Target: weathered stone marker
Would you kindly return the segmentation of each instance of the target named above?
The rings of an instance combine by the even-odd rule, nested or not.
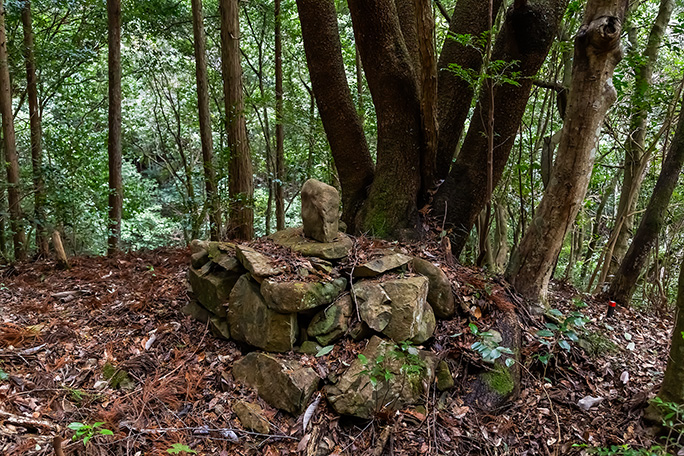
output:
[[[309,179],[304,184],[301,191],[301,213],[303,225],[303,231],[306,236],[321,242],[327,243],[331,242],[337,237],[338,231],[340,197],[336,188],[314,179]]]

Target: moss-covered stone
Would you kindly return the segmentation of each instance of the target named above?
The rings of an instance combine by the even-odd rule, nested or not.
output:
[[[310,340],[305,340],[307,341],[302,342],[300,346],[296,351],[303,354],[315,355],[319,352],[322,346],[315,342]]]
[[[102,374],[104,378],[108,380],[111,388],[116,389],[131,389],[135,387],[135,383],[130,377],[126,371],[118,368],[108,361],[103,367]]]
[[[512,375],[509,369],[498,365],[495,369],[482,373],[480,377],[486,385],[501,396],[506,396],[514,391],[515,387],[515,383]]]
[[[454,379],[447,363],[443,360],[438,363],[436,374],[436,386],[439,391],[445,391],[452,388],[455,384]]]
[[[201,305],[215,315],[225,317],[226,313],[224,305],[228,300],[231,291],[240,276],[232,272],[222,271],[214,271],[211,262],[206,264],[200,269],[190,268],[188,272],[188,279],[194,295]]]
[[[412,265],[414,271],[426,277],[429,282],[429,288],[427,300],[433,309],[436,317],[442,319],[448,319],[454,316],[455,310],[454,298],[450,282],[445,273],[437,266],[428,261],[418,258],[413,258]]]
[[[344,336],[349,328],[348,323],[353,311],[353,303],[350,295],[345,295],[329,306],[314,316],[308,327],[307,332],[308,336],[316,338],[321,345],[326,346]]]

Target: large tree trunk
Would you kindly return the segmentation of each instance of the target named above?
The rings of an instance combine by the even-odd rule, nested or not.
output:
[[[211,240],[219,240],[221,231],[221,213],[217,190],[216,175],[213,160],[213,143],[209,103],[208,80],[205,47],[205,37],[202,8],[202,0],[191,0],[194,41],[194,48],[196,64],[196,76],[198,100],[199,126],[201,143],[206,196],[210,210],[210,234]]]
[[[42,167],[42,139],[40,109],[38,101],[36,71],[34,55],[34,46],[30,0],[25,0],[21,15],[24,39],[24,53],[27,76],[27,91],[30,117],[31,147],[33,179],[35,229],[36,233],[36,243],[39,255],[46,258],[49,253],[48,236],[46,226],[45,204],[46,200]]]
[[[438,63],[438,97],[437,104],[439,132],[436,156],[435,177],[440,180],[445,179],[449,172],[456,149],[459,142],[465,121],[470,110],[474,89],[473,85],[466,79],[460,76],[450,68],[453,64],[464,72],[479,73],[482,65],[482,50],[458,42],[454,37],[468,35],[477,39],[488,30],[490,2],[481,0],[459,0],[456,5],[452,17],[448,34],[444,42]],[[501,5],[502,0],[493,0],[493,15],[496,15]]]
[[[657,239],[663,225],[669,203],[684,163],[684,115],[680,115],[677,129],[668,154],[662,165],[661,172],[636,234],[621,264],[610,285],[608,296],[613,300],[624,306],[628,306],[636,287],[637,281],[646,263],[649,254]],[[681,102],[684,108],[684,95]]]
[[[108,123],[109,133],[108,140],[109,202],[108,244],[107,255],[112,255],[117,251],[120,238],[123,198],[122,169],[121,118],[121,62],[120,57],[121,35],[121,7],[120,0],[107,0],[108,24],[108,60],[109,104]]]
[[[382,238],[415,236],[419,229],[417,201],[421,185],[421,168],[425,151],[422,132],[421,103],[419,97],[417,78],[409,51],[404,41],[395,4],[390,0],[350,0],[349,5],[357,44],[376,111],[378,133],[377,156],[375,178],[357,224],[357,230]]]
[[[321,118],[340,179],[343,208],[343,219],[351,233],[357,231],[356,218],[368,194],[368,189],[373,181],[374,167],[360,120],[353,103],[345,72],[341,48],[334,0],[297,0],[303,40],[313,90]]]
[[[5,12],[2,0],[0,0],[0,112],[2,116],[2,122],[4,141],[5,163],[7,173],[8,195],[11,228],[13,232],[13,243],[15,260],[23,260],[26,256],[26,238],[23,226],[23,215],[21,207],[20,182],[20,175],[12,108],[12,98],[8,63],[7,42],[5,27]]]
[[[246,128],[242,83],[242,73],[239,44],[240,34],[238,13],[239,11],[238,0],[220,0],[219,7],[221,26],[221,47],[226,123],[230,156],[229,161],[229,194],[230,200],[228,233],[230,237],[245,240],[253,238],[254,233],[253,222],[254,216],[252,207],[253,193],[253,184],[252,165]]]
[[[283,117],[283,82],[282,59],[282,40],[281,25],[282,21],[281,6],[281,0],[275,0],[275,90],[276,104],[275,109],[276,123],[275,127],[276,143],[275,178],[275,195],[276,217],[277,229],[282,231],[285,227],[285,213],[284,192],[283,183],[285,178],[284,171],[284,140]]]
[[[667,28],[674,6],[674,0],[661,0],[659,11],[650,33],[647,45],[642,54],[638,53],[638,45],[635,35],[632,40],[632,51],[639,62],[635,69],[634,90],[632,94],[630,124],[625,147],[625,157],[623,181],[616,219],[616,227],[620,227],[612,254],[606,261],[611,261],[611,265],[608,270],[610,275],[614,274],[618,268],[628,248],[628,242],[633,232],[634,214],[639,193],[651,154],[647,152],[645,145],[648,115],[650,110],[650,86],[652,82],[652,74],[658,55],[661,42]],[[637,35],[635,29],[631,34]]]
[[[612,77],[615,67],[622,57],[620,47],[620,35],[628,0],[589,0],[585,12],[584,21],[575,39],[575,46],[572,78],[565,121],[550,182],[526,234],[509,262],[507,276],[518,292],[528,299],[531,306],[545,300],[548,283],[567,231],[575,219],[587,190],[595,156],[599,145],[599,136],[604,117],[618,95],[612,83]]]
[[[567,0],[551,0],[528,5],[525,1],[517,2],[507,13],[503,28],[496,41],[491,59],[509,62],[508,75],[516,71],[521,72],[516,84],[499,83],[493,88],[494,131],[491,166],[488,166],[490,145],[488,121],[492,102],[491,94],[486,91],[482,92],[461,150],[446,181],[440,189],[435,199],[435,209],[438,217],[446,211],[446,222],[452,230],[451,243],[454,254],[459,255],[468,238],[470,231],[478,216],[491,197],[491,189],[495,188],[501,178],[526,106],[532,84],[532,78],[544,62],[567,4]],[[484,183],[488,182],[490,171],[492,187],[488,190]]]

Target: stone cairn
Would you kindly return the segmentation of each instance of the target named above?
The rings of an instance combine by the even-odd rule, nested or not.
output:
[[[324,394],[337,413],[367,418],[388,407],[395,409],[419,402],[426,385],[437,375],[439,384],[452,385],[451,375],[442,375],[447,364],[438,362],[433,353],[408,346],[414,361],[420,368],[414,370],[413,377],[406,381],[406,361],[399,356],[385,356],[405,340],[418,345],[429,339],[435,330],[436,318],[448,319],[454,315],[454,299],[449,281],[441,269],[429,261],[390,250],[374,252],[371,261],[343,270],[340,266],[353,249],[353,239],[338,230],[340,198],[337,189],[311,178],[304,184],[301,194],[303,227],[276,232],[268,237],[273,243],[307,258],[307,267],[293,275],[256,247],[225,242],[192,241],[189,280],[195,299],[183,309],[184,313],[208,324],[214,336],[234,340],[259,349],[250,353],[235,363],[232,372],[235,379],[254,388],[265,401],[274,407],[295,414],[302,412],[321,381],[320,375],[291,356],[274,354],[294,351],[315,355],[345,336],[355,340],[370,339],[361,356],[341,373],[329,374]],[[244,426],[264,432],[264,421],[258,418],[258,405],[241,403],[234,408]],[[381,363],[382,379],[374,378],[368,366],[373,363]]]

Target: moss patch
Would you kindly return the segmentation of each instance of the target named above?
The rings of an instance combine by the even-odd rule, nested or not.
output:
[[[579,339],[578,344],[586,353],[592,357],[597,357],[609,353],[613,353],[618,351],[618,347],[614,342],[598,332],[587,332]]]
[[[481,376],[482,381],[494,391],[504,397],[514,391],[515,385],[513,377],[510,371],[502,366],[497,366],[494,370],[483,373]]]
[[[116,368],[112,363],[108,362],[103,366],[103,377],[109,381],[111,388],[116,389],[120,388],[125,389],[132,389],[135,385],[134,381],[130,379],[129,375],[126,371]]]

